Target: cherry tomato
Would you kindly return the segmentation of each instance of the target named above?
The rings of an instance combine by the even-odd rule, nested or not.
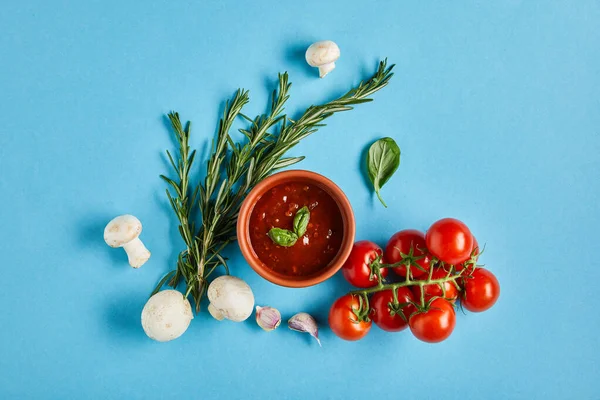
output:
[[[407,255],[412,251],[412,255],[416,257],[426,255],[415,262],[422,268],[422,270],[413,266],[410,267],[411,277],[416,278],[426,274],[430,267],[430,258],[426,246],[425,235],[417,230],[409,229],[400,231],[392,236],[386,245],[384,259],[386,263],[392,264],[397,263],[402,261],[401,253]],[[405,277],[407,269],[405,265],[393,269],[398,274]]]
[[[426,244],[428,249],[435,257],[448,264],[457,265],[469,259],[472,251],[474,242],[473,237],[468,227],[462,222],[456,219],[450,218],[445,218],[435,222],[426,233]]]
[[[411,331],[416,338],[425,342],[432,343],[440,342],[448,338],[451,334],[455,326],[456,319],[455,312],[451,304],[443,299],[439,298],[432,301],[428,310],[420,313],[413,314],[409,321],[409,326]]]
[[[449,281],[442,284],[434,283],[423,286],[424,296],[425,302],[435,296],[443,297],[448,300],[454,302],[458,296],[458,290],[456,286],[453,282]],[[432,279],[439,279],[447,277],[447,272],[440,268],[436,268],[432,273]],[[421,294],[421,286],[413,286],[412,288],[415,299],[420,300]],[[443,284],[445,291],[445,297],[442,288]]]
[[[479,245],[476,238],[473,235],[473,250],[472,250],[470,258],[474,257],[474,261],[476,262],[480,253]],[[456,265],[455,268],[457,272],[459,272],[464,269],[465,265],[469,263],[469,260],[468,260],[464,262]],[[472,265],[469,265],[469,270],[472,270]]]
[[[375,243],[368,241],[357,241],[354,245],[348,258],[342,267],[342,271],[343,275],[350,284],[359,288],[367,288],[377,286],[379,282],[376,276],[371,274],[371,270],[370,265],[377,257],[382,255],[382,249]],[[389,272],[384,267],[381,271],[382,278],[385,278]]]
[[[354,311],[359,310],[360,306],[359,297],[348,294],[341,297],[335,301],[330,310],[328,320],[331,330],[339,337],[345,340],[354,341],[361,339],[368,333],[372,325],[372,321],[360,321]]]
[[[492,307],[496,302],[500,294],[500,286],[498,281],[494,274],[488,270],[483,268],[477,268],[469,275],[464,278],[464,291],[461,300],[462,305],[468,310],[472,312],[482,312]]]
[[[393,303],[393,294],[392,290],[386,290],[375,293],[370,300],[370,304],[372,308],[372,312],[371,316],[374,323],[382,329],[386,331],[394,332],[404,330],[408,325],[408,320],[411,314],[416,311],[416,307],[412,304],[407,304],[414,301],[412,292],[406,287],[401,287],[397,289],[397,298],[400,306],[404,305],[395,315],[391,315],[390,303]]]

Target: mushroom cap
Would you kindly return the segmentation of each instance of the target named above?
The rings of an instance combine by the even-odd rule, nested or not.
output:
[[[239,278],[227,275],[219,277],[212,281],[208,288],[207,295],[214,312],[216,309],[218,316],[237,322],[245,321],[252,313],[254,309],[254,298],[252,290],[246,282]]]
[[[307,49],[305,56],[306,60],[309,65],[313,67],[317,67],[334,62],[340,57],[340,50],[336,43],[332,41],[327,40],[314,43]]]
[[[184,297],[182,293],[176,290],[163,290],[150,297],[142,311],[141,318],[142,326],[147,336],[159,342],[166,342],[177,338],[183,334],[187,329],[193,317],[191,306],[188,300]]]
[[[135,216],[129,215],[121,215],[110,221],[105,228],[104,233],[104,241],[110,246],[114,248],[121,247],[135,239],[139,236],[142,230],[142,224]]]

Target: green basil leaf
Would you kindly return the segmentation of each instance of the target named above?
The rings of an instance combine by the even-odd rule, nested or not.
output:
[[[299,210],[297,212],[294,219],[293,224],[295,234],[299,237],[303,236],[306,232],[310,217],[310,211],[306,205]]]
[[[374,187],[377,196],[383,205],[387,207],[380,194],[380,190],[391,177],[397,169],[400,163],[400,149],[396,143],[392,138],[387,137],[378,140],[370,146],[367,157],[367,169],[369,178]]]
[[[294,245],[299,237],[295,233],[285,229],[277,228],[271,228],[268,234],[269,236],[275,244],[285,247],[289,247]]]

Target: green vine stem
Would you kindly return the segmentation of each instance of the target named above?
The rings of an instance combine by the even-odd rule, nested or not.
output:
[[[380,283],[380,285],[370,288],[363,289],[351,291],[350,294],[358,295],[371,294],[382,291],[387,290],[397,290],[398,288],[410,286],[423,286],[431,284],[442,284],[447,282],[454,281],[462,276],[463,270],[457,274],[442,278],[435,279],[417,280],[411,280],[409,279],[401,282],[388,284],[384,284]]]
[[[432,260],[430,266],[427,279],[411,279],[410,272],[410,266],[416,265],[416,261],[425,256],[415,257],[411,248],[410,254],[402,255],[402,260],[396,263],[391,264],[381,263],[381,256],[372,261],[370,265],[371,273],[377,276],[379,284],[373,287],[351,291],[350,294],[360,296],[361,309],[356,311],[362,315],[368,315],[369,309],[369,295],[382,291],[391,290],[393,295],[393,301],[390,305],[393,309],[399,305],[397,294],[397,290],[402,287],[417,286],[421,287],[420,294],[419,304],[414,304],[421,309],[426,309],[425,294],[423,287],[427,285],[440,285],[444,296],[445,290],[444,283],[451,282],[458,288],[460,287],[456,281],[463,276],[463,273],[474,270],[477,266],[476,261],[480,254],[472,254],[470,259],[465,262],[465,266],[461,271],[456,272],[455,267],[451,265],[447,272],[446,276],[442,278],[432,279],[434,268],[443,268],[446,264],[436,259]],[[381,274],[381,269],[395,268],[401,266],[407,266],[407,275],[403,281],[394,283],[384,284]]]

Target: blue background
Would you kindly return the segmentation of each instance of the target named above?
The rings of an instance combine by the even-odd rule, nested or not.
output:
[[[598,256],[600,144],[600,4],[596,1],[401,2],[397,1],[232,1],[39,1],[4,2],[0,16],[0,248],[3,284],[0,293],[0,398],[90,398],[320,398],[598,399],[600,315],[595,305],[600,279]],[[216,322],[202,312],[181,339],[161,345],[145,337],[138,320],[146,298],[159,278],[172,267],[181,245],[158,175],[166,171],[164,150],[173,146],[163,115],[171,109],[194,122],[193,143],[204,156],[225,100],[240,86],[251,90],[250,116],[264,111],[278,72],[289,71],[293,86],[288,111],[294,117],[308,105],[332,99],[372,73],[378,60],[386,56],[398,66],[390,86],[375,95],[375,101],[329,120],[327,126],[295,148],[292,154],[308,156],[299,167],[317,171],[334,180],[348,195],[356,211],[357,237],[384,243],[397,229],[424,228],[440,217],[454,216],[467,222],[487,251],[481,260],[498,276],[503,290],[497,306],[483,314],[458,315],[457,328],[448,341],[434,346],[419,342],[407,332],[392,335],[374,327],[366,339],[355,344],[338,340],[325,325],[329,305],[349,288],[339,276],[313,288],[297,290],[276,287],[255,275],[232,245],[230,251],[232,271],[252,285],[258,304],[277,306],[286,318],[299,311],[311,312],[321,321],[322,350],[308,336],[282,329],[264,333],[250,320],[245,323]],[[403,149],[401,167],[382,192],[391,208],[385,210],[372,195],[361,172],[361,154],[372,139],[392,135]],[[124,251],[107,248],[102,239],[105,222],[122,213],[134,213],[144,224],[143,240],[154,255],[139,271],[128,267]],[[320,39],[335,39],[343,52],[337,68],[323,81],[305,64],[303,53],[308,44]]]

